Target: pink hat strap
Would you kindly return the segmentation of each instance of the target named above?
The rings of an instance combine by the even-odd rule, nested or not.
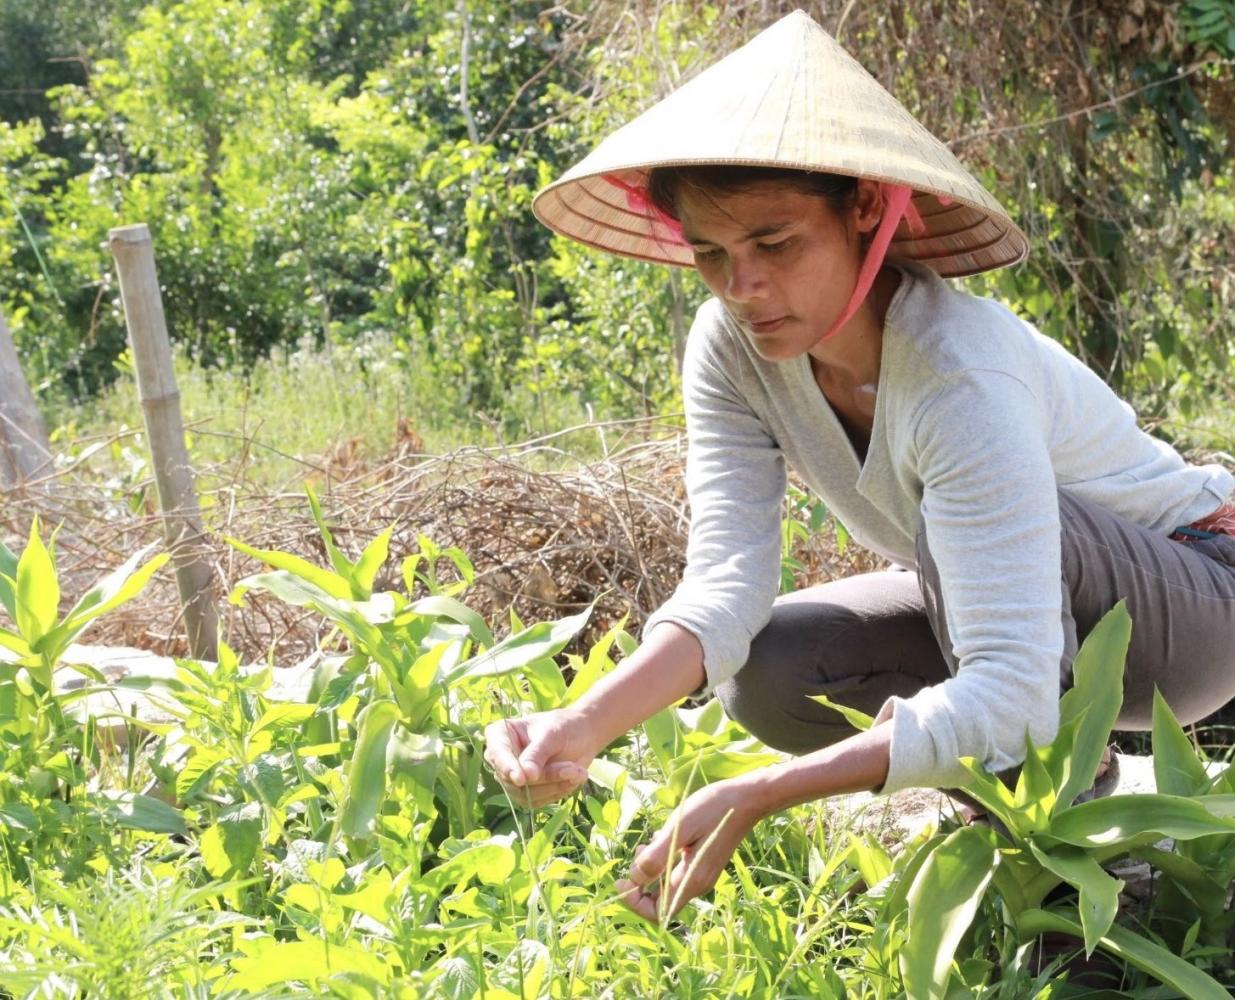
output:
[[[885,195],[885,207],[882,219],[864,259],[852,294],[845,308],[829,330],[824,333],[816,343],[822,343],[836,334],[852,317],[865,300],[882,265],[891,242],[903,216],[913,236],[925,232],[926,227],[912,202],[913,191],[906,186],[884,183],[880,186]]]

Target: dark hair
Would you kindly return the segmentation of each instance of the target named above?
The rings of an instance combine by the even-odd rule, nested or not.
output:
[[[683,188],[697,189],[711,195],[739,193],[757,185],[772,184],[824,198],[835,212],[843,212],[853,205],[857,189],[857,178],[825,172],[763,166],[714,164],[656,167],[650,171],[648,181],[648,198],[654,207],[676,219],[680,219],[678,201]]]

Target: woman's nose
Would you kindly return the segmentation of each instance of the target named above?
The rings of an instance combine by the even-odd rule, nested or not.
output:
[[[731,259],[727,276],[726,289],[727,298],[732,301],[745,302],[759,298],[765,290],[766,282],[761,268],[753,262]]]

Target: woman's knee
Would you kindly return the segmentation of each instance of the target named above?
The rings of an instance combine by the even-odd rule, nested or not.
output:
[[[715,688],[728,715],[769,746],[797,755],[837,743],[856,732],[843,716],[811,698],[823,694],[834,701],[872,715],[893,695],[907,697],[939,678],[922,676],[927,665],[936,663],[938,673],[947,676],[937,646],[924,618],[911,574],[893,574],[891,581],[848,579],[785,597],[776,603],[769,624],[753,639],[748,660],[733,678]]]

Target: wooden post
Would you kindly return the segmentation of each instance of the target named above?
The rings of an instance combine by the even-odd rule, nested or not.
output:
[[[131,348],[133,352],[139,394],[152,458],[167,544],[172,555],[192,655],[197,659],[217,660],[217,619],[213,600],[212,571],[202,552],[203,531],[193,474],[188,458],[172,357],[149,231],[145,223],[111,229],[108,242],[116,263]]]
[[[33,395],[22,371],[10,329],[0,312],[0,486],[32,479],[51,471],[52,463],[47,433]]]

